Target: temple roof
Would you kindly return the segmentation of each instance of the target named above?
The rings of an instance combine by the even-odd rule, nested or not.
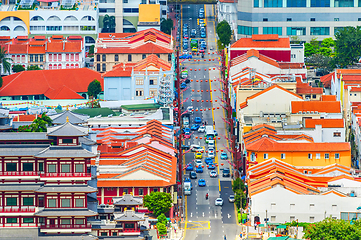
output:
[[[40,188],[36,190],[35,191],[35,192],[46,193],[60,193],[58,192],[67,193],[74,193],[78,192],[88,193],[95,192],[98,190],[95,188],[91,187],[87,185],[45,185]],[[1,190],[1,186],[0,188]]]
[[[49,144],[0,144],[0,156],[33,156],[44,150],[48,147],[49,147]]]
[[[9,140],[49,140],[49,138],[47,137],[45,132],[0,132],[0,141]]]
[[[96,216],[97,214],[97,213],[87,209],[86,208],[82,209],[64,209],[52,208],[48,208],[43,210],[42,210],[34,214],[36,216],[44,217],[51,216],[60,216],[58,217],[65,216],[69,217],[76,216]]]
[[[72,112],[68,110],[65,111],[60,113],[59,113],[51,115],[48,116],[53,120],[53,124],[57,125],[66,123],[68,116],[68,121],[73,124],[79,124],[86,123],[89,116]]]
[[[65,137],[70,136],[74,137],[79,136],[84,136],[88,135],[88,128],[74,125],[69,122],[67,122],[64,124],[52,127],[49,127],[47,130],[47,135],[50,136],[54,136],[61,137],[59,136]]]
[[[2,183],[4,184],[0,184],[0,191],[10,192],[13,191],[34,191],[42,186],[42,184],[32,184],[14,183]]]
[[[122,213],[114,213],[114,220],[117,221],[144,221],[144,213],[137,213],[133,210],[126,210]]]
[[[143,198],[141,197],[134,197],[134,196],[130,194],[126,194],[120,197],[117,197],[113,198],[114,205],[121,205],[125,206],[136,205],[143,205]]]
[[[87,150],[86,150],[80,146],[49,146],[49,147],[45,149],[39,153],[35,155],[35,157],[42,158],[55,158],[59,157],[68,158],[89,158],[97,156],[91,152]]]

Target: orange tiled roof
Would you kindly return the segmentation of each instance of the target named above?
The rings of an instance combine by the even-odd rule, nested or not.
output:
[[[316,125],[322,125],[323,128],[344,128],[344,120],[342,119],[305,119],[305,128],[315,128]]]
[[[36,119],[37,116],[35,115],[17,115],[19,116],[15,116],[13,119],[14,122],[19,122],[17,121],[21,122],[25,121],[27,122],[31,122]]]
[[[334,73],[335,72],[332,72],[328,74],[321,77],[320,76],[320,81],[323,83],[324,87],[329,88],[331,87],[331,81],[333,77]]]
[[[301,112],[313,111],[317,111],[321,113],[341,113],[341,108],[340,101],[292,101],[291,104],[291,113],[295,114]]]
[[[142,71],[146,68],[150,66],[151,66],[155,67],[159,69],[161,68],[165,71],[167,71],[171,70],[171,64],[166,61],[162,60],[163,59],[158,58],[158,56],[154,54],[152,54],[141,60],[135,64],[134,69],[136,71]]]
[[[233,48],[285,48],[290,49],[290,41],[288,37],[284,38],[279,38],[278,35],[274,34],[266,35],[258,34],[260,35],[252,35],[252,38],[242,38],[238,40],[238,41],[231,45],[231,51],[232,49]]]
[[[69,69],[47,70],[24,71],[3,77],[3,86],[0,90],[0,96],[38,95],[40,95],[48,93],[56,99],[60,98],[61,99],[75,97],[74,92],[79,93],[87,92],[87,89],[90,82],[96,79],[101,83],[103,89],[103,79],[100,73],[86,68],[79,68],[77,69]]]
[[[163,47],[157,45],[151,42],[149,42],[145,44],[138,47],[134,48],[121,47],[97,48],[97,53],[117,53],[122,54],[126,53],[133,54],[139,53],[137,54],[157,54],[172,53],[173,51],[174,50]]]
[[[313,87],[308,84],[309,83],[304,83],[299,80],[297,80],[296,86],[296,90],[297,94],[322,94],[323,92],[323,88],[317,87]]]

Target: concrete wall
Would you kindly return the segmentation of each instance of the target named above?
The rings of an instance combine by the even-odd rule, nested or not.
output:
[[[317,126],[313,129],[291,130],[293,131],[278,131],[277,135],[278,134],[280,135],[285,134],[305,134],[310,136],[313,138],[314,142],[345,142],[345,128],[324,128],[323,129],[321,125],[315,125]],[[334,132],[340,132],[342,136],[338,137],[334,137]]]

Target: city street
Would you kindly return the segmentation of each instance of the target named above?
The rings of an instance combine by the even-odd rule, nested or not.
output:
[[[208,156],[207,152],[208,148],[204,138],[204,133],[200,133],[193,131],[190,139],[185,139],[183,144],[188,145],[196,144],[202,146],[206,151],[203,153],[202,160],[204,167],[204,173],[197,173],[197,179],[192,179],[193,189],[191,195],[185,197],[185,234],[184,239],[191,240],[215,239],[223,240],[225,235],[229,239],[235,239],[240,232],[240,228],[237,224],[236,212],[234,203],[228,202],[228,197],[232,194],[231,177],[222,177],[222,169],[229,166],[228,161],[220,159],[221,150],[231,157],[226,148],[229,144],[226,137],[223,107],[220,106],[222,94],[220,90],[222,84],[219,80],[220,76],[220,55],[217,55],[217,51],[215,28],[215,5],[182,5],[181,10],[181,29],[183,29],[183,24],[187,22],[189,33],[192,28],[197,30],[196,38],[200,40],[200,28],[197,23],[198,14],[200,8],[204,8],[205,12],[207,38],[205,39],[207,44],[204,58],[193,54],[193,59],[185,60],[181,60],[180,67],[188,70],[188,78],[193,81],[187,84],[188,89],[184,92],[182,97],[185,102],[183,106],[185,111],[189,105],[194,107],[194,114],[190,114],[190,126],[193,124],[196,117],[200,117],[203,123],[205,120],[209,126],[215,123],[214,127],[218,134],[215,145],[217,152],[214,161],[218,166],[217,170],[218,176],[212,179],[209,174],[211,170],[208,170],[204,160]],[[183,168],[189,163],[194,161],[195,156],[194,152],[189,151],[184,157]],[[223,206],[215,206],[215,199],[221,197],[224,202]],[[202,178],[206,180],[206,187],[198,187],[198,180]],[[184,171],[184,178],[189,176],[189,171]],[[209,193],[209,198],[206,200],[206,193]],[[192,49],[188,47],[189,53]],[[196,163],[192,163],[194,168]]]

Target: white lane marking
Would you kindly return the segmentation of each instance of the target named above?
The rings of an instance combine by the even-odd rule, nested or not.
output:
[[[230,216],[232,215],[228,214],[228,218],[232,217]]]
[[[204,218],[204,211],[202,215],[203,215]]]
[[[190,217],[192,217],[192,213],[191,211]]]
[[[217,218],[216,212],[215,214],[215,218]]]

